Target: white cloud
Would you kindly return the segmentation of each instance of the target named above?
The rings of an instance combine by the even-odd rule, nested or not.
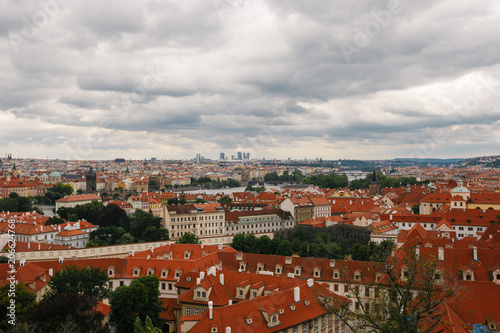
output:
[[[496,1],[426,1],[400,0],[400,9],[369,36],[369,41],[346,59],[340,43],[355,44],[358,34],[380,22],[375,15],[390,8],[390,1],[269,1],[257,0],[159,1],[57,1],[58,7],[44,7],[38,2],[25,1],[5,2],[0,21],[0,115],[0,151],[10,152],[17,156],[95,158],[143,158],[149,156],[164,158],[189,158],[198,153],[215,159],[221,150],[230,155],[238,149],[249,150],[253,157],[307,158],[384,158],[420,155],[431,157],[456,157],[497,153],[494,139],[499,136],[500,69],[498,48],[500,35],[492,33],[500,20],[500,7]]]

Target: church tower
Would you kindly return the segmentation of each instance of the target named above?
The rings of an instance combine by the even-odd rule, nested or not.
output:
[[[369,196],[372,197],[380,194],[380,182],[377,175],[376,170],[374,167],[372,178],[370,181],[369,186]]]

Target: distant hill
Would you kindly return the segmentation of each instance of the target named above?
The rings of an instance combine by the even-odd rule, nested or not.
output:
[[[467,159],[461,158],[451,158],[447,159],[429,158],[396,158],[392,160],[395,161],[406,162],[410,162],[422,164],[439,164],[443,165],[454,164],[459,163],[466,160]]]
[[[464,168],[466,168],[474,166],[478,166],[486,168],[500,168],[500,155],[494,155],[490,156],[485,156],[470,158],[465,160],[458,163],[457,162],[457,167]]]

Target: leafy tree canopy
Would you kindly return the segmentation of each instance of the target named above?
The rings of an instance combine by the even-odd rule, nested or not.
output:
[[[44,299],[53,300],[63,295],[74,294],[82,294],[100,301],[109,296],[108,277],[106,272],[97,267],[81,268],[76,266],[67,266],[54,274],[49,283],[50,290],[44,295]]]

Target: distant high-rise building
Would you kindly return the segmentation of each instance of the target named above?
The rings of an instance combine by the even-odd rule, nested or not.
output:
[[[221,152],[220,155],[220,160],[224,160],[225,158],[225,153]]]
[[[200,164],[201,162],[201,154],[197,154],[196,157],[196,163]]]
[[[243,160],[243,153],[241,152],[237,152],[237,157],[238,155],[237,159],[239,160]]]

